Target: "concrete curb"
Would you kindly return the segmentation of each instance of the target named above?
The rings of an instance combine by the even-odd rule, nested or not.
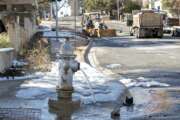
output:
[[[91,51],[91,49],[93,45],[93,40],[90,40],[90,41],[87,48],[85,50],[84,54],[84,58],[85,62],[92,66],[92,67],[96,68],[102,72],[104,74],[108,76],[115,74],[112,72],[112,71],[105,68],[101,67],[98,60],[97,59],[96,55],[96,51]]]

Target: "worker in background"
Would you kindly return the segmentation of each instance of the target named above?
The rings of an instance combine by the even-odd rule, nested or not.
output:
[[[94,28],[94,25],[92,20],[88,17],[86,21],[86,29],[93,28]]]
[[[104,22],[103,20],[98,17],[97,19],[96,17],[95,28],[95,32],[97,32],[97,36],[100,37],[101,37],[100,30],[104,30],[108,29],[108,28]]]
[[[99,16],[96,16],[96,19],[94,25],[95,25],[94,34],[96,32],[98,37],[101,37],[100,32],[100,24],[101,20]]]

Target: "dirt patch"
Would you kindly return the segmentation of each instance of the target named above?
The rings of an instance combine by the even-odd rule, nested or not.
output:
[[[149,105],[154,105],[154,107],[149,107],[148,111],[154,113],[163,112],[161,111],[166,111],[170,108],[171,104],[171,102],[169,96],[167,92],[162,90],[159,90],[155,91],[152,95],[152,104]]]

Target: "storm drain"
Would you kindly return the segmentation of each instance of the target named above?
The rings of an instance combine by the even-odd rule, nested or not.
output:
[[[41,112],[41,110],[39,109],[25,108],[27,109],[21,108],[0,108],[0,120],[40,120]]]

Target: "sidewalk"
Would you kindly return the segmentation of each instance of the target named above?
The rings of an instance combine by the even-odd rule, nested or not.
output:
[[[74,99],[78,98],[81,100],[81,104],[82,106],[80,111],[77,111],[77,113],[72,115],[73,116],[77,116],[75,117],[79,120],[84,120],[83,116],[87,116],[86,118],[92,119],[96,119],[97,118],[97,114],[99,115],[98,120],[108,120],[110,119],[110,115],[113,109],[113,107],[112,106],[108,106],[104,103],[112,103],[114,107],[115,105],[120,104],[119,99],[123,93],[124,89],[124,85],[103,74],[95,67],[93,67],[83,61],[79,61],[81,62],[81,70],[76,73],[74,77],[74,81],[73,82],[75,90],[73,96]],[[56,94],[56,86],[58,82],[59,79],[58,74],[58,61],[53,61],[52,64],[52,68],[50,72],[39,72],[35,73],[37,77],[38,76],[42,76],[39,78],[23,81],[18,81],[18,84],[13,84],[12,86],[8,87],[8,91],[5,91],[7,95],[6,97],[1,97],[0,102],[1,109],[2,108],[28,108],[37,109],[41,110],[41,119],[44,120],[54,120],[56,115],[49,113],[48,102],[49,98],[54,99],[57,97]],[[95,108],[97,109],[96,113],[90,112],[88,112]],[[102,110],[106,110],[105,111],[102,115]],[[57,41],[53,41],[51,42],[55,42]],[[6,84],[10,84],[10,80],[9,83]]]

